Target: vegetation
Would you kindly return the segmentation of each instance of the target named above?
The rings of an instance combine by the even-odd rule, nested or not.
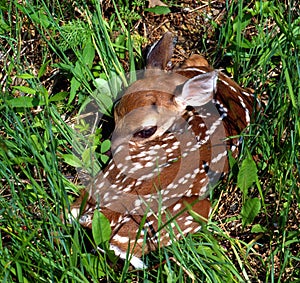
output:
[[[0,105],[0,278],[3,282],[128,282],[134,281],[159,282],[289,282],[300,280],[300,211],[300,177],[300,64],[299,59],[300,37],[300,16],[297,1],[227,1],[223,4],[204,4],[199,1],[164,1],[169,7],[148,7],[148,2],[141,0],[129,1],[115,0],[110,1],[78,0],[71,1],[23,0],[0,1],[0,50],[1,82]],[[75,126],[75,116],[89,113],[86,107],[92,101],[96,101],[103,115],[109,116],[113,102],[121,86],[126,86],[135,79],[134,71],[142,66],[142,47],[158,38],[167,29],[179,35],[179,46],[175,54],[175,61],[182,61],[185,56],[195,51],[204,54],[215,67],[222,68],[241,84],[252,89],[264,105],[244,137],[244,147],[238,160],[230,159],[231,173],[212,193],[213,211],[209,221],[202,231],[143,258],[153,268],[143,271],[132,270],[128,263],[97,251],[95,240],[105,246],[106,239],[99,240],[95,230],[92,235],[77,224],[65,224],[60,216],[75,198],[84,184],[78,180],[82,173],[79,168],[92,168],[87,174],[94,175],[108,159],[109,142],[104,127],[91,133],[86,119]]]

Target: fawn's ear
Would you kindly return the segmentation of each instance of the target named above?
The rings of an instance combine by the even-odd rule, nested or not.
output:
[[[162,38],[153,45],[151,47],[147,55],[146,61],[147,61],[146,65],[146,69],[156,69],[163,70],[165,69],[173,54],[173,50],[176,43],[176,39],[174,38],[173,37],[171,32],[168,32],[164,34]]]
[[[198,107],[203,105],[207,103],[212,100],[216,90],[217,81],[218,77],[218,71],[214,70],[214,71],[207,73],[201,74],[186,81],[179,92],[180,92],[175,98],[176,101],[184,107],[189,106]]]

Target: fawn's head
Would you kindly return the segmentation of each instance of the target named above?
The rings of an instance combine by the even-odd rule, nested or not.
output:
[[[169,73],[164,71],[171,58],[174,43],[172,39],[171,33],[166,33],[158,43],[151,49],[147,59],[147,65],[144,78],[135,82],[129,87],[116,106],[114,113],[116,125],[112,146],[114,150],[121,144],[130,141],[140,145],[161,136],[169,130],[174,131],[176,126],[176,121],[182,119],[188,105],[195,107],[201,106],[212,100],[216,87],[218,75],[218,71],[212,71],[190,78],[184,76],[175,72]],[[206,60],[199,56],[195,56],[184,64],[207,66]]]

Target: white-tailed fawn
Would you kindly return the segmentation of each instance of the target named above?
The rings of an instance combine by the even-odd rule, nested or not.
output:
[[[115,105],[114,114],[116,126],[112,138],[112,148],[113,156],[106,168],[97,175],[82,195],[71,207],[71,214],[79,219],[80,224],[88,228],[92,227],[93,214],[96,209],[103,213],[110,222],[112,233],[109,246],[119,256],[124,259],[128,256],[133,266],[137,268],[146,267],[140,257],[160,247],[170,245],[173,240],[182,238],[188,234],[197,232],[201,227],[199,220],[195,220],[195,214],[205,221],[209,216],[211,206],[207,196],[209,189],[215,185],[221,175],[228,171],[228,149],[236,156],[241,140],[239,136],[249,123],[253,111],[254,97],[250,92],[242,88],[223,73],[210,67],[205,59],[199,55],[193,55],[179,67],[169,71],[165,71],[173,53],[174,41],[171,33],[166,33],[150,50],[147,56],[146,69],[143,77],[131,85]],[[82,206],[83,198],[86,202]]]

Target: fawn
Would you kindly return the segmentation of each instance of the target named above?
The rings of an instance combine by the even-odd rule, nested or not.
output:
[[[113,157],[103,172],[99,173],[83,194],[71,207],[71,214],[78,218],[81,225],[91,228],[94,210],[99,209],[110,221],[112,232],[110,247],[119,256],[124,259],[129,255],[133,266],[137,268],[145,268],[141,256],[160,247],[171,244],[172,239],[179,239],[189,233],[196,233],[201,227],[200,223],[194,219],[190,212],[192,210],[205,220],[209,217],[211,206],[207,196],[209,190],[224,172],[228,170],[227,152],[229,148],[236,156],[240,142],[238,137],[250,122],[253,109],[254,97],[250,92],[242,88],[223,73],[210,67],[206,60],[198,55],[193,55],[178,68],[171,71],[164,71],[173,54],[174,41],[171,33],[166,33],[148,52],[145,75],[130,86],[115,106],[114,113],[116,125],[112,138],[112,147]]]

